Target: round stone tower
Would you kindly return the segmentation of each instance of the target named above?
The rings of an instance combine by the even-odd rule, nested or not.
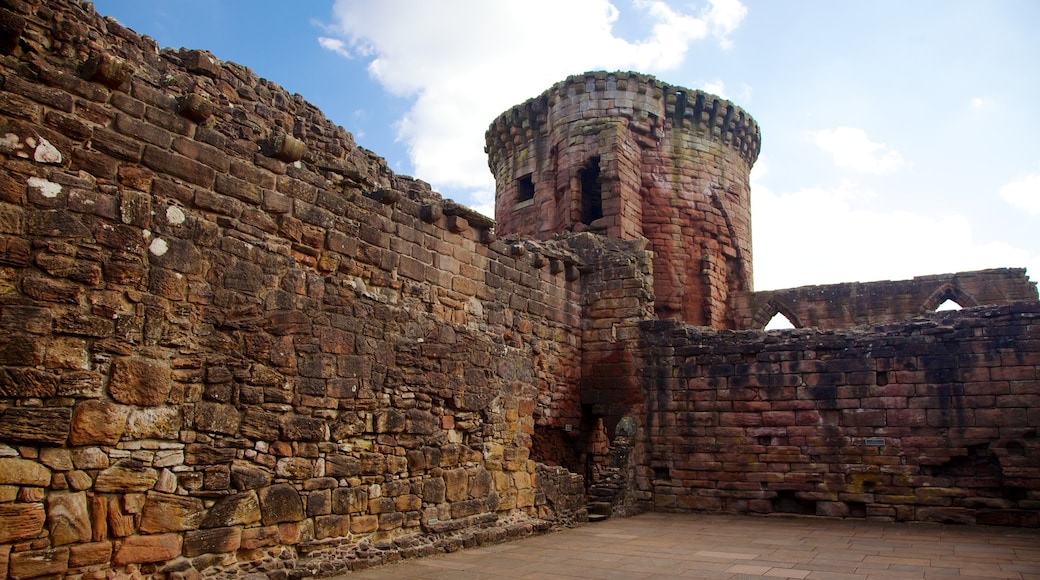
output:
[[[505,112],[492,123],[486,135],[486,150],[496,183],[496,226],[498,235],[518,234],[542,240],[563,231],[592,231],[620,239],[647,238],[654,255],[655,310],[659,317],[680,319],[694,325],[734,328],[727,304],[732,294],[753,290],[749,173],[759,153],[761,140],[758,124],[738,106],[711,94],[666,84],[650,76],[627,72],[592,72],[567,78],[540,95]]]

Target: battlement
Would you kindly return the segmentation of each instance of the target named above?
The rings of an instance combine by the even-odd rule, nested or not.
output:
[[[751,166],[757,159],[761,146],[761,134],[757,122],[738,105],[710,93],[665,83],[652,76],[633,72],[615,72],[595,71],[571,76],[557,83],[540,95],[513,107],[498,117],[486,132],[486,152],[489,156],[489,164],[494,168],[497,156],[510,155],[521,142],[532,139],[548,123],[569,123],[585,119],[626,118],[634,131],[650,136],[665,122],[673,128],[687,131],[733,147]],[[602,106],[588,105],[600,101]]]
[[[631,72],[592,72],[569,77],[538,96],[508,110],[492,123],[486,134],[486,150],[496,182],[496,221],[499,233],[547,238],[564,231],[592,231],[620,239],[647,238],[655,255],[656,310],[660,316],[721,328],[734,326],[725,307],[729,294],[751,290],[750,171],[762,144],[759,127],[749,114],[730,102],[708,93],[666,84],[650,76]],[[676,237],[675,227],[686,233]]]

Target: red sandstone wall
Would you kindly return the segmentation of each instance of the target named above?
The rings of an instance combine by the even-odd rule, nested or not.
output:
[[[528,533],[580,508],[582,482],[563,470],[538,469],[529,452],[538,427],[575,420],[581,345],[578,255],[562,242],[519,246],[495,240],[489,220],[442,200],[421,183],[395,175],[304,100],[240,67],[199,51],[165,51],[75,1],[7,3],[0,11],[6,42],[0,43],[0,473],[0,578],[79,574],[99,578],[110,572],[228,575],[296,566],[299,571],[328,571]]]
[[[501,235],[518,234],[544,240],[561,231],[595,231],[617,239],[647,238],[654,256],[655,309],[658,316],[719,328],[733,327],[727,307],[731,294],[752,290],[752,270],[749,172],[758,154],[760,140],[756,123],[737,106],[706,93],[671,86],[644,75],[600,72],[570,77],[536,98],[511,109],[493,123],[486,136],[490,167],[496,178],[496,221]],[[588,224],[581,223],[582,174],[591,158],[599,158],[603,217]],[[530,176],[534,191],[533,199],[518,203],[520,178]]]
[[[653,491],[653,506],[660,510],[699,510],[735,513],[788,513],[895,520],[1040,526],[1040,358],[1040,305],[1035,303],[940,313],[874,330],[716,333],[669,323],[646,323],[640,366],[646,409],[645,436],[652,453],[649,464],[654,477],[640,484]]]
[[[998,269],[916,277],[911,280],[837,284],[745,293],[733,296],[730,305],[736,328],[763,328],[778,311],[788,318],[796,328],[813,327],[824,329],[848,328],[859,325],[892,323],[933,311],[946,300],[952,300],[964,308],[985,305],[1003,305],[1018,302],[1036,302],[1038,298],[1036,283],[1029,281],[1024,269]]]

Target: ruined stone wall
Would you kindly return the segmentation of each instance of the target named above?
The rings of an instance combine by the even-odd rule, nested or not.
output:
[[[643,435],[651,451],[653,507],[661,511],[699,510],[734,513],[785,513],[907,521],[1040,525],[1040,306],[1036,302],[931,314],[885,327],[841,331],[715,332],[667,322],[643,322],[644,344],[638,360],[647,410]]]
[[[933,311],[948,299],[965,308],[984,305],[1004,305],[1019,302],[1036,302],[1038,298],[1036,284],[1028,279],[1023,268],[1015,269],[998,269],[916,277],[910,280],[861,283],[847,283],[745,293],[734,296],[730,304],[739,329],[762,329],[777,312],[783,315],[797,328],[812,327],[824,329],[848,328],[859,325],[892,323]]]
[[[296,567],[297,576],[526,534],[580,513],[582,479],[561,468],[539,468],[529,453],[536,428],[578,422],[582,253],[564,241],[520,246],[496,239],[489,220],[441,199],[422,183],[395,175],[307,102],[241,67],[199,51],[168,51],[73,1],[8,1],[0,11],[0,368],[0,577],[24,578],[72,573],[101,578],[109,571],[208,575]]]
[[[726,307],[732,294],[752,290],[752,264],[749,172],[759,152],[760,136],[756,122],[740,108],[711,94],[670,85],[641,74],[596,72],[569,77],[541,95],[505,112],[491,125],[486,137],[490,168],[496,179],[496,220],[501,234],[515,233],[543,240],[562,231],[595,231],[617,239],[647,238],[654,257],[655,312],[659,317],[680,319],[692,324],[732,329],[734,322]]]

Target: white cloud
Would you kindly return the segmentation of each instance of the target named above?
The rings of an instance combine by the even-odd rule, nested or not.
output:
[[[716,79],[704,83],[702,89],[707,92],[718,96],[728,100],[724,83],[721,79]]]
[[[333,10],[335,22],[329,27],[344,39],[346,52],[370,56],[369,73],[388,91],[399,96],[415,96],[413,107],[396,123],[397,138],[406,144],[417,176],[437,186],[477,190],[470,199],[459,200],[472,206],[489,207],[493,200],[493,183],[483,151],[483,134],[492,120],[506,109],[536,95],[568,75],[596,69],[640,70],[654,74],[680,66],[692,42],[711,39],[724,46],[747,12],[738,0],[711,0],[699,10],[680,11],[659,0],[634,0],[623,9],[637,11],[652,23],[643,40],[631,42],[613,33],[621,11],[608,0],[495,0],[445,0],[437,3],[426,0],[336,0]]]
[[[985,103],[984,99],[980,97],[973,97],[970,101],[970,106],[975,109],[983,107]]]
[[[736,30],[747,14],[748,10],[739,0],[711,0],[706,20],[711,24],[713,33],[719,40],[720,45],[724,48],[730,48],[732,43],[727,36]]]
[[[842,282],[908,279],[914,276],[1003,267],[1027,267],[1034,278],[1040,270],[1040,258],[1028,250],[1000,242],[979,242],[973,239],[971,222],[962,215],[922,215],[904,211],[876,211],[865,203],[873,194],[850,182],[844,182],[834,189],[813,188],[778,195],[761,182],[764,174],[757,166],[752,173],[752,200],[755,288],[761,290]]]
[[[1013,206],[1024,210],[1031,215],[1040,215],[1040,174],[1032,173],[1023,178],[1005,185],[1000,188],[999,193],[1007,202]]]
[[[342,56],[349,59],[353,57],[352,53],[346,48],[346,44],[343,40],[329,37],[319,37],[318,39],[319,45],[326,49],[341,55]]]
[[[880,174],[888,173],[902,167],[905,163],[901,155],[889,145],[872,142],[862,129],[842,126],[837,128],[817,131],[812,134],[815,144],[831,155],[839,167],[867,173]]]

